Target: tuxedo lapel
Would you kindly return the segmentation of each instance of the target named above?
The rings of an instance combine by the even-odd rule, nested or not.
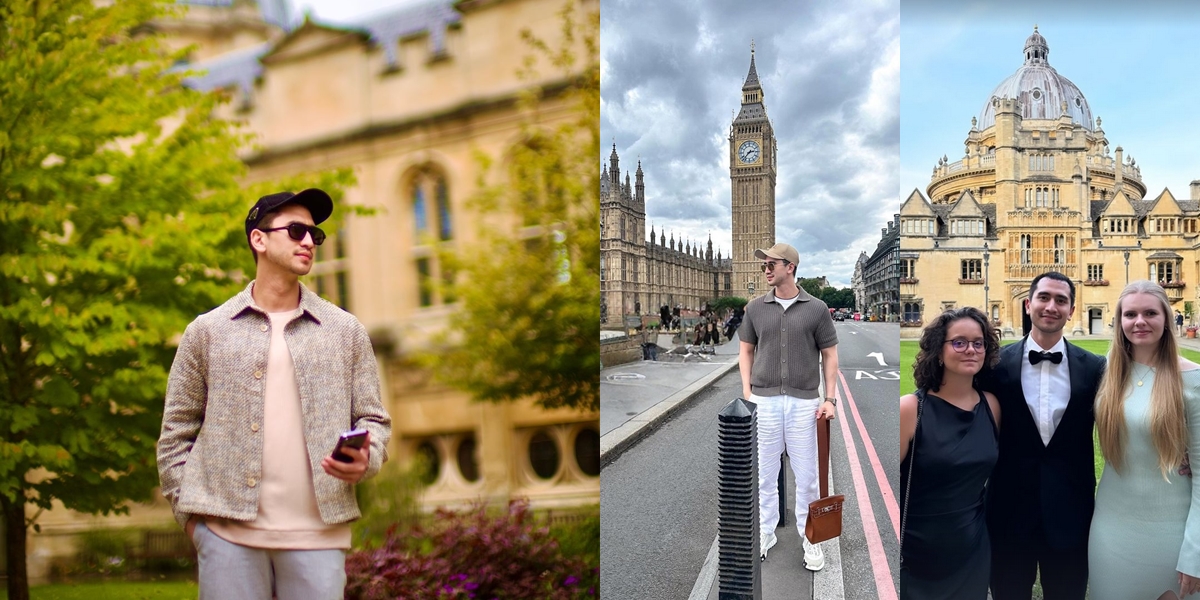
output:
[[[1041,446],[1042,441],[1035,421],[1024,395],[1021,376],[1026,338],[1005,347],[1001,354],[999,369],[1003,374],[1002,384],[998,389],[998,399],[1001,403],[1005,423],[1010,425],[1001,428],[1021,437],[1033,436]]]
[[[1095,389],[1090,380],[1097,376],[1088,366],[1086,351],[1064,340],[1066,348],[1066,355],[1068,360],[1070,387],[1070,397],[1062,418],[1051,440],[1051,444],[1060,437],[1066,437],[1057,435],[1059,431],[1070,430],[1074,422],[1082,418],[1091,412],[1094,401],[1094,394],[1088,392]]]

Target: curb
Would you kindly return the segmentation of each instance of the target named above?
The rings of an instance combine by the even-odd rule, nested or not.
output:
[[[645,437],[671,416],[690,405],[690,401],[713,382],[738,367],[738,362],[734,361],[721,366],[629,420],[600,438],[600,464],[602,469],[615,460],[625,451]]]

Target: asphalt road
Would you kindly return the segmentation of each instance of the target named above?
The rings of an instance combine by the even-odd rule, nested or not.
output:
[[[839,366],[843,380],[850,392],[840,389],[839,420],[835,428],[851,435],[833,436],[834,443],[842,443],[844,448],[832,452],[835,489],[847,496],[841,540],[845,592],[847,599],[893,599],[897,597],[899,572],[897,527],[889,513],[888,502],[893,508],[898,497],[899,475],[898,401],[899,395],[898,367],[899,361],[898,324],[845,322],[838,323],[839,347]],[[858,469],[850,467],[851,452],[844,447],[846,438],[853,440]],[[870,442],[870,451],[859,427],[860,420]],[[864,528],[864,513],[869,515]],[[872,461],[871,450],[878,460]],[[883,474],[882,482],[876,472]]]
[[[604,468],[601,475],[601,597],[675,600],[689,595],[716,533],[716,415],[724,405],[740,394],[740,377],[735,369],[699,395],[691,406]],[[898,483],[898,343],[898,327],[892,324],[844,322],[836,324],[839,337],[839,366],[850,393],[841,392],[840,421],[835,423],[832,439],[835,490],[848,498],[841,542],[846,598],[895,598],[895,587],[879,596],[879,581],[898,581],[897,539],[871,459],[857,424],[860,419],[888,482],[883,486],[894,499]],[[857,496],[859,489],[865,490],[873,516],[864,528]],[[848,461],[845,432],[853,439],[860,475],[857,481]],[[858,419],[854,415],[848,396],[852,396]]]
[[[741,394],[740,376],[735,370],[718,380],[693,401],[692,405],[605,467],[601,473],[601,597],[673,600],[688,598],[717,531],[716,466],[717,414],[724,405]]]

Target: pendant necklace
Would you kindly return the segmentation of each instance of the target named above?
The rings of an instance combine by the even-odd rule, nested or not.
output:
[[[1141,387],[1143,385],[1146,374],[1147,375],[1153,371],[1153,367],[1146,366],[1146,370],[1142,375],[1138,376],[1137,386]],[[1135,365],[1140,366],[1144,366],[1146,365],[1140,365],[1140,363],[1135,363]]]

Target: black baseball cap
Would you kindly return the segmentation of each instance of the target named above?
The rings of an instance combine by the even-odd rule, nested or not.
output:
[[[262,196],[250,210],[246,219],[245,226],[246,235],[248,240],[251,232],[259,225],[264,215],[279,208],[285,204],[294,203],[299,204],[307,208],[310,212],[315,225],[323,222],[332,214],[333,204],[329,195],[320,189],[310,188],[297,193],[288,191]]]

